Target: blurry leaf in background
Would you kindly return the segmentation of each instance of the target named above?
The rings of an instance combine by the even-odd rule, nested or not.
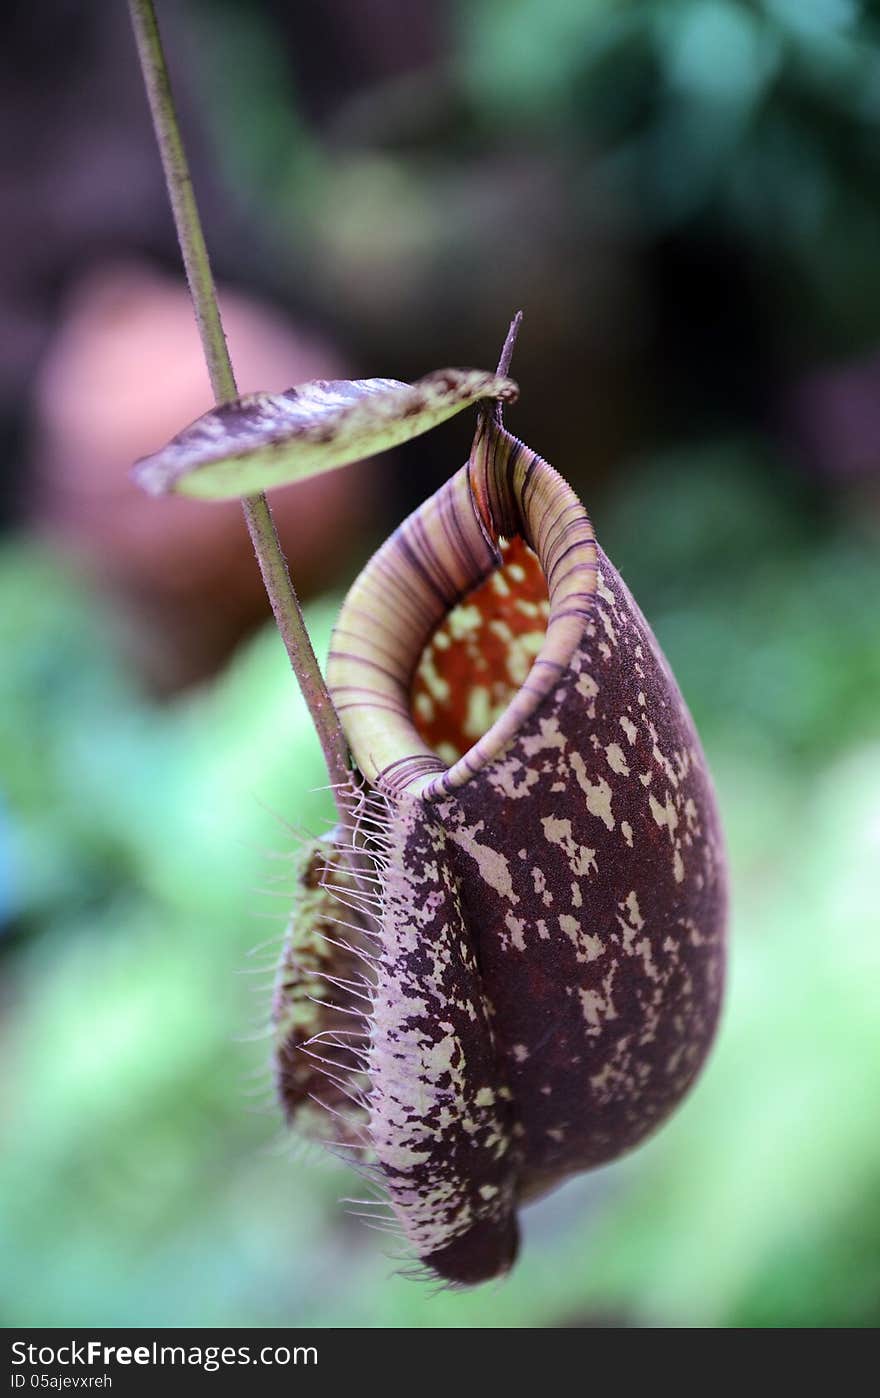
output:
[[[876,256],[878,220],[873,192],[880,177],[879,107],[880,52],[876,14],[857,0],[828,0],[808,5],[795,0],[650,0],[636,6],[605,0],[574,6],[563,0],[530,0],[511,9],[503,0],[458,5],[458,61],[462,84],[489,127],[580,148],[584,157],[580,180],[585,199],[611,205],[641,242],[695,225],[705,240],[719,234],[746,241],[762,270],[761,291],[789,322],[776,328],[788,353],[796,355],[823,337],[850,349],[876,338],[880,293]]]

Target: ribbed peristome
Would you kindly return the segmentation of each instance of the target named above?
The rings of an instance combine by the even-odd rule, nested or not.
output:
[[[592,525],[580,501],[555,470],[507,432],[486,428],[479,436],[469,462],[399,528],[367,565],[348,595],[333,635],[327,680],[359,769],[369,783],[388,793],[420,795],[428,801],[438,800],[460,787],[487,765],[522,727],[566,669],[582,637],[596,583],[596,544]],[[410,693],[413,674],[427,640],[456,604],[499,567],[498,539],[521,535],[537,555],[548,585],[550,608],[545,641],[526,680],[498,721],[457,761],[448,768],[418,734],[411,712]]]

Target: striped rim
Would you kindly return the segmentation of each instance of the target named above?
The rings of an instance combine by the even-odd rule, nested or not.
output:
[[[496,758],[561,678],[581,640],[594,601],[597,562],[594,530],[579,499],[550,465],[491,421],[477,437],[469,463],[401,525],[364,569],[347,596],[332,638],[327,681],[358,768],[370,784],[392,794],[409,793],[436,801],[458,789]],[[522,686],[487,732],[450,767],[419,736],[410,710],[410,688],[423,648],[448,613],[499,566],[498,539],[519,534],[535,551],[547,582],[550,606],[545,640]]]

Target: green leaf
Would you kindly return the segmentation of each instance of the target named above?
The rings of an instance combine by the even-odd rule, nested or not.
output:
[[[519,391],[513,380],[478,370],[443,369],[430,374],[410,385],[391,379],[315,381],[279,394],[252,394],[223,405],[202,416],[158,452],[139,461],[132,470],[135,482],[150,494],[178,493],[213,500],[247,495],[288,484],[372,456],[422,434],[482,398],[515,401]]]

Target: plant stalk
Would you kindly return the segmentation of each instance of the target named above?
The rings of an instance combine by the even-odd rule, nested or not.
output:
[[[130,16],[186,274],[215,401],[218,405],[237,397],[237,389],[221,319],[214,282],[179,125],[155,11],[152,0],[129,0]],[[262,493],[242,499],[243,512],[275,619],[319,739],[340,813],[344,814],[345,794],[350,785],[350,761],[347,743],[313,649],[266,496]]]

